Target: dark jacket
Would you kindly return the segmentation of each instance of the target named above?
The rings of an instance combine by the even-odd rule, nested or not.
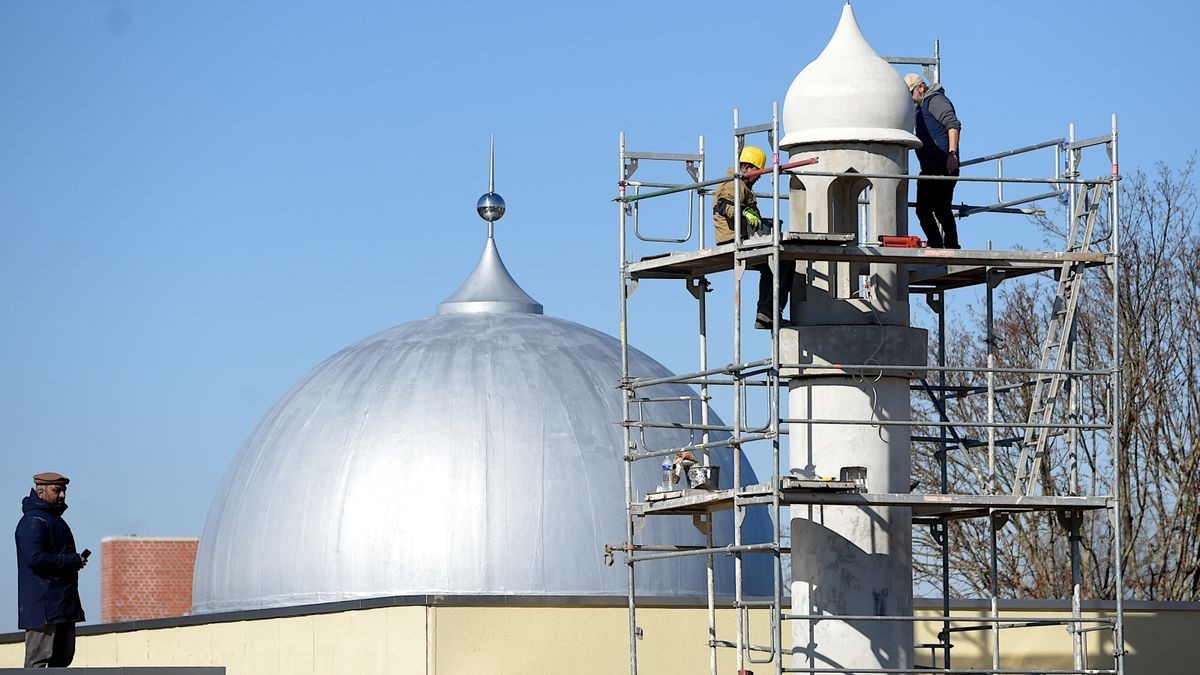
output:
[[[61,516],[67,508],[66,504],[52,504],[42,499],[31,489],[29,496],[24,499],[22,505],[24,514],[17,526],[15,533],[18,574],[18,626],[22,629],[35,629],[51,624],[80,622],[85,618],[78,592],[78,576],[80,557],[76,550],[72,532]]]
[[[961,125],[953,105],[945,95],[939,83],[930,88],[917,106],[915,135],[922,141],[922,146],[916,152],[922,171],[930,174],[945,175],[949,149],[949,129],[961,129]]]

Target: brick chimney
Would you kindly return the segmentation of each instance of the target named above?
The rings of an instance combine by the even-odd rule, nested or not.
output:
[[[183,616],[191,612],[193,575],[199,540],[195,538],[140,537],[129,535],[102,538],[100,555],[101,571],[101,622],[106,623]]]

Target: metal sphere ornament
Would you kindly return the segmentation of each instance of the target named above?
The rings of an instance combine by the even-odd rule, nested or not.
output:
[[[503,198],[496,192],[488,192],[481,196],[477,203],[477,211],[480,217],[489,222],[494,222],[500,219],[505,213],[505,203]]]

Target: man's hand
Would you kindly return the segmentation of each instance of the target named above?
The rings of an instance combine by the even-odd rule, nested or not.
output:
[[[88,559],[82,556],[82,555],[80,556],[79,557],[79,569],[83,569],[87,565]]]
[[[761,224],[761,219],[757,214],[750,210],[743,210],[743,221],[752,228],[758,228]]]
[[[947,159],[946,167],[949,175],[953,175],[959,170],[959,159],[957,154],[948,154]]]

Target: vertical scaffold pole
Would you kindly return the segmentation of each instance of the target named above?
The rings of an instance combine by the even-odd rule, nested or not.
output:
[[[1076,620],[1081,616],[1082,588],[1082,573],[1080,557],[1080,530],[1083,514],[1079,513],[1079,518],[1071,520],[1070,541],[1070,597],[1070,613]],[[1079,430],[1073,428],[1068,431],[1069,463],[1069,484],[1070,496],[1080,496],[1079,473]],[[1079,424],[1079,383],[1073,374],[1067,377],[1067,423],[1072,424]],[[1087,658],[1082,623],[1075,622],[1072,626],[1072,648],[1075,654],[1075,669],[1086,668]],[[1079,370],[1079,346],[1073,336],[1070,340],[1070,370],[1074,371]]]
[[[1080,430],[1074,427],[1068,430],[1068,471],[1068,487],[1070,496],[1079,496],[1081,492],[1079,465],[1079,442]],[[1067,422],[1073,425],[1079,425],[1081,421],[1079,406],[1079,381],[1076,375],[1068,375],[1064,381],[1067,388]],[[1078,344],[1076,337],[1072,336],[1069,341],[1070,349],[1068,360],[1070,370],[1074,372],[1079,369]],[[1073,324],[1072,331],[1077,330]]]
[[[1114,513],[1112,518],[1114,526],[1114,571],[1116,618],[1114,629],[1114,656],[1118,675],[1124,675],[1124,660],[1123,599],[1124,587],[1122,557],[1123,541],[1120,518],[1123,482],[1120,457],[1124,450],[1120,443],[1121,370],[1123,366],[1120,339],[1120,242],[1121,238],[1119,197],[1118,118],[1114,113],[1111,118],[1111,161],[1112,165],[1109,203],[1113,253],[1111,266],[1113,327],[1112,342],[1113,365],[1111,377],[1111,404],[1112,426],[1110,443],[1114,473]]]
[[[1070,558],[1072,581],[1072,618],[1078,620],[1070,625],[1071,629],[1073,656],[1073,667],[1078,670],[1084,668],[1083,635],[1081,631],[1082,625],[1078,621],[1081,617],[1081,592],[1080,529],[1082,513],[1077,511],[1065,513],[1070,547]]]
[[[987,387],[988,453],[988,480],[987,493],[994,496],[997,492],[996,457],[996,430],[995,426],[996,404],[995,394],[996,340],[994,329],[994,291],[997,281],[993,270],[989,267],[985,273],[986,299],[986,333],[985,342],[987,350],[987,364],[988,372],[986,377]]]
[[[706,581],[710,671],[711,675],[717,675],[718,661],[718,648],[716,644],[715,567],[715,556],[711,553],[706,556]],[[700,371],[705,372],[708,368],[707,315],[706,294],[708,285],[706,277],[702,276],[695,280],[699,314],[699,329]],[[706,446],[711,441],[710,432],[707,427],[710,423],[708,400],[709,396],[708,375],[701,379],[700,392],[701,420],[705,428],[702,439]],[[706,236],[704,197],[703,189],[696,189],[699,210],[698,239],[700,249],[705,248]],[[700,157],[698,183],[706,180],[704,135],[700,135],[698,143]],[[710,512],[706,536],[706,546],[710,549],[714,548],[714,523]],[[703,462],[706,466],[711,464],[711,453],[706,449],[703,453]]]
[[[733,432],[732,447],[734,504],[733,513],[734,520],[733,527],[734,546],[740,548],[742,541],[741,531],[742,509],[737,498],[741,490],[741,431],[743,422],[741,414],[743,393],[742,374],[740,369],[734,374],[733,397]],[[735,588],[734,611],[736,619],[736,667],[739,672],[744,669],[744,618],[742,610],[743,596],[742,553],[737,549],[734,553],[734,582]],[[733,364],[735,368],[741,365],[741,301],[742,283],[745,267],[745,260],[734,254],[733,307]],[[734,178],[734,223],[735,252],[742,244],[741,229],[742,219],[741,180]],[[740,172],[739,156],[740,146],[737,130],[740,126],[740,112],[736,107],[733,112],[734,142],[734,154],[733,158],[735,174]]]
[[[1081,532],[1083,512],[1072,512],[1068,521],[1071,563],[1072,585],[1072,617],[1077,620],[1081,618]],[[1068,432],[1068,456],[1069,468],[1068,488],[1070,496],[1078,496],[1081,491],[1080,484],[1078,451],[1079,429],[1071,428]],[[1079,424],[1079,384],[1075,375],[1069,375],[1065,380],[1067,391],[1067,423],[1074,425]],[[1072,644],[1075,669],[1082,669],[1086,667],[1085,639],[1081,623],[1075,622],[1072,626]],[[1078,344],[1073,334],[1067,341],[1070,346],[1069,359],[1069,367],[1072,372],[1079,370],[1078,353]],[[1085,248],[1090,248],[1090,242],[1084,242]],[[1073,322],[1071,330],[1076,332],[1076,326]]]
[[[934,74],[935,82],[940,84],[942,79],[941,64],[940,39],[935,39],[934,50]]]
[[[944,289],[937,293],[939,392],[937,397],[943,420],[949,421],[948,411],[946,405],[946,325],[945,316],[947,308]],[[949,521],[943,517],[938,524],[941,536],[943,616],[950,616],[950,552]],[[944,424],[939,427],[940,444],[939,448],[940,490],[942,494],[949,494],[948,467],[947,428]],[[950,623],[944,620],[942,629],[943,657],[943,667],[947,669],[951,668],[951,658]]]
[[[994,289],[997,282],[993,277],[993,271],[989,268],[985,273],[987,366],[989,370],[987,376],[988,453],[988,494],[997,494],[995,427],[996,418],[995,377],[993,370],[996,366],[996,340],[994,324]],[[998,603],[996,595],[997,577],[997,537],[995,515],[989,515],[990,541],[991,611],[994,618],[998,613]],[[993,668],[998,667],[999,659],[999,624],[993,623],[991,628],[993,644]]]
[[[634,531],[633,510],[634,498],[631,455],[633,451],[631,429],[628,423],[623,425],[624,482],[626,501],[626,540],[629,548],[626,553],[627,575],[627,593],[629,621],[629,654],[631,675],[637,675],[637,632],[635,601],[635,572],[632,557],[632,547],[634,543]],[[622,377],[622,384],[627,385],[630,375],[627,325],[628,315],[628,266],[626,254],[626,211],[624,202],[618,201],[619,214],[620,278],[620,342]],[[621,132],[619,138],[619,196],[625,196],[625,169],[626,157],[625,134]],[[623,387],[623,421],[629,422],[631,389]]]
[[[1078,528],[1072,528],[1069,519],[1064,522],[1068,529],[1069,547],[1072,581],[1072,593],[1071,602],[1073,618],[1080,618],[1079,549]],[[1069,185],[1068,191],[1066,232],[1073,232],[1078,217],[1079,198],[1088,194],[1089,186],[1081,186]],[[1066,178],[1073,180],[1079,177],[1080,173],[1079,167],[1080,151],[1072,147],[1076,137],[1075,123],[1070,123],[1068,127],[1068,145]],[[1079,631],[1081,624],[1071,624],[1072,634],[1073,668],[1080,668],[1084,657],[1082,653],[1083,643],[1083,635]],[[1069,455],[1070,487],[1074,495],[1077,466],[1074,462],[1074,448],[1075,430],[1070,430]],[[1075,394],[1072,379],[1069,375],[1066,380],[1068,388],[1068,415],[1070,415]],[[1070,346],[1071,368],[1074,369],[1075,344],[1072,336],[1062,336]],[[1065,241],[1065,249],[1069,250],[1075,245],[1075,241]],[[1083,242],[1085,250],[1089,242]],[[1074,324],[1070,328],[1074,332]],[[1068,422],[1076,421],[1068,418]]]
[[[998,670],[1000,666],[1000,634],[998,600],[998,521],[999,515],[993,510],[989,509],[990,551],[990,595],[992,646],[992,670]]]
[[[705,203],[704,193],[704,189],[700,188],[696,189],[698,204],[698,248],[703,250],[706,246],[706,231],[705,222],[707,212],[704,207]],[[698,182],[704,183],[707,179],[706,174],[705,140],[703,135],[700,135],[698,141],[698,153],[700,157],[699,164]]]
[[[772,643],[774,647],[775,671],[777,675],[782,675],[783,670],[782,645],[782,609],[783,591],[781,548],[782,534],[780,486],[780,353],[778,320],[781,314],[780,283],[780,247],[782,223],[780,216],[780,163],[779,104],[777,100],[773,104],[772,131],[773,170],[772,175],[772,214],[776,224],[773,230],[772,270],[774,275],[773,294],[772,368],[768,389],[772,443],[772,506],[771,519],[774,526],[773,537],[773,608],[771,614]]]

